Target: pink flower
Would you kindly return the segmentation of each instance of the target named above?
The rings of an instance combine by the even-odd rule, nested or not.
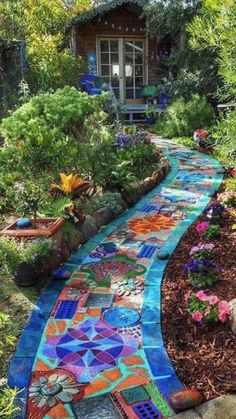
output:
[[[199,222],[196,226],[196,230],[200,235],[204,233],[208,228],[209,227],[209,223],[207,222]]]
[[[205,292],[201,290],[196,293],[196,298],[197,296],[198,300],[203,301],[208,301],[208,297],[205,293]]]
[[[204,318],[203,317],[202,313],[198,310],[196,310],[196,311],[192,313],[192,316],[193,320],[200,322],[202,322],[200,321]]]
[[[184,294],[184,300],[186,303],[189,299],[191,294],[191,291],[188,291],[188,292]]]
[[[231,310],[230,306],[227,301],[223,300],[219,302],[218,309],[218,317],[221,322],[225,322],[227,319],[228,315],[229,315]]]
[[[210,307],[209,306],[205,309],[204,314],[205,317],[209,315],[211,311]]]
[[[219,300],[217,296],[213,295],[212,295],[208,297],[208,300],[211,305],[213,305],[217,304]]]

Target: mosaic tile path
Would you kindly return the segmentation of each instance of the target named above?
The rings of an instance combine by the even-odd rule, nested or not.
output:
[[[23,333],[9,369],[9,384],[21,389],[19,404],[22,410],[17,419],[67,419],[71,418],[96,419],[128,418],[133,419],[158,419],[175,415],[168,403],[169,394],[183,387],[176,375],[163,343],[161,328],[161,284],[164,270],[168,261],[159,259],[161,253],[172,253],[184,233],[201,213],[221,183],[222,175],[217,173],[220,165],[209,157],[174,144],[167,140],[151,137],[171,163],[172,171],[163,182],[123,216],[113,222],[71,256],[65,265],[73,274],[68,281],[52,281],[47,289],[43,291]]]

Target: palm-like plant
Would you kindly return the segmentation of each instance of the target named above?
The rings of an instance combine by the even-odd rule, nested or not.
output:
[[[92,186],[90,182],[89,181],[85,181],[81,178],[77,177],[77,175],[69,174],[71,175],[65,175],[64,173],[60,173],[61,183],[60,185],[56,184],[52,184],[51,186],[51,190],[52,194],[68,196],[70,197],[74,200],[78,199],[82,196],[86,195],[91,188]]]

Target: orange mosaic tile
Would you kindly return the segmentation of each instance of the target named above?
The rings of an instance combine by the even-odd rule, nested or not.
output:
[[[49,412],[47,416],[54,419],[58,419],[61,418],[66,419],[70,419],[70,417],[68,413],[63,404],[58,404],[58,405],[52,408]]]
[[[68,326],[66,321],[62,320],[56,320],[58,321],[53,320],[51,321],[50,321],[46,329],[46,335],[49,336],[53,336],[57,334],[60,334],[64,333]]]
[[[99,378],[97,379],[86,387],[85,390],[85,397],[89,397],[88,396],[98,392],[106,389],[110,386],[108,382],[101,378]]]
[[[89,316],[95,317],[100,316],[101,312],[101,310],[96,308],[90,308],[87,313],[88,313]]]
[[[142,364],[144,363],[143,359],[139,356],[132,356],[125,358],[123,361],[124,364],[128,366],[131,365],[137,365]]]
[[[35,365],[35,371],[50,371],[51,369],[51,367],[50,367],[42,361],[38,359]]]
[[[140,218],[135,218],[128,222],[128,224],[129,228],[137,234],[147,234],[151,232],[155,232],[159,231],[163,229],[169,229],[174,226],[175,226],[177,222],[173,220],[169,217],[164,215],[159,214],[155,214],[155,215],[148,216]]]
[[[103,376],[110,381],[110,382],[115,381],[121,377],[122,375],[119,369],[115,369],[117,370],[109,370],[103,373]]]
[[[129,370],[130,371],[135,374],[140,375],[146,377],[148,376],[148,373],[146,369],[137,367],[130,367]]]
[[[121,391],[121,390],[136,386],[148,384],[151,381],[148,378],[134,375],[131,375],[124,380],[117,386],[112,390],[115,391]]]

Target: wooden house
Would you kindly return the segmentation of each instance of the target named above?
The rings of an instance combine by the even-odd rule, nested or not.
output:
[[[131,120],[137,120],[146,107],[146,99],[142,93],[144,86],[151,85],[158,85],[166,73],[165,60],[170,53],[171,47],[171,38],[167,37],[164,39],[157,40],[149,37],[146,32],[146,24],[144,10],[147,0],[111,0],[99,6],[95,7],[86,13],[80,15],[73,20],[71,26],[71,43],[73,52],[77,55],[84,58],[87,64],[89,73],[98,75],[105,81],[110,83],[117,98],[126,105],[129,111]],[[158,107],[162,110],[162,105]]]

